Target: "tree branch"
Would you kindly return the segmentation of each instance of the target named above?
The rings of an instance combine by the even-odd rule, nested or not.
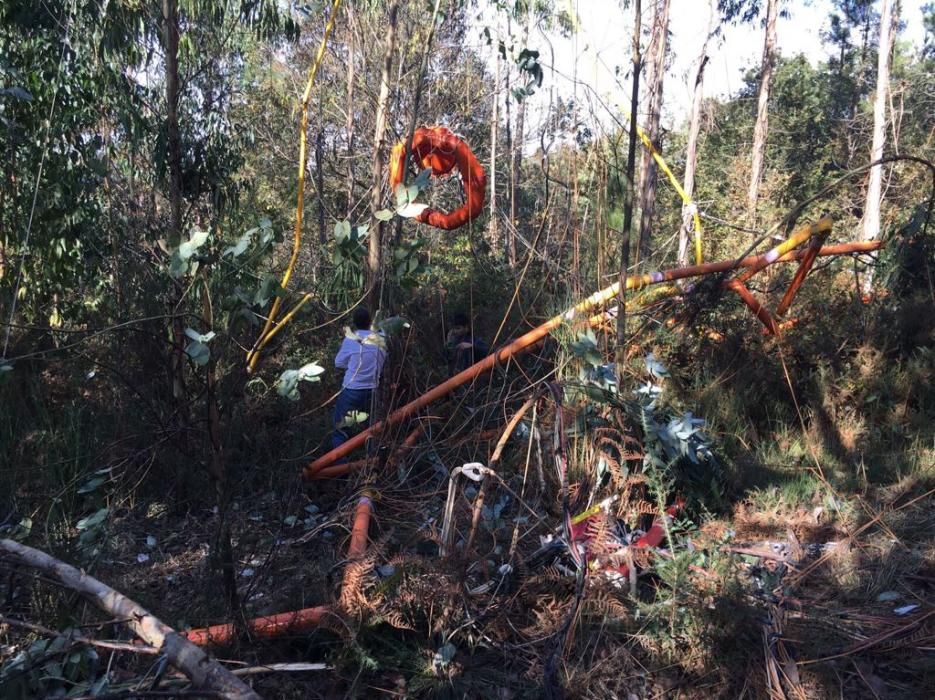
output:
[[[166,655],[170,663],[189,678],[196,688],[205,688],[231,700],[261,700],[259,695],[215,660],[135,602],[122,594],[76,568],[41,551],[20,544],[10,539],[0,539],[0,552],[8,555],[23,565],[36,569],[54,578],[63,586],[80,594],[101,610],[115,617],[128,620],[128,625],[142,640]]]

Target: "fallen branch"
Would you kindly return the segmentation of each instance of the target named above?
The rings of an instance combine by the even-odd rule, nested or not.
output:
[[[168,691],[136,690],[129,690],[115,693],[100,694],[79,696],[71,700],[132,700],[138,698],[190,698],[203,700],[206,698],[223,698],[228,697],[218,692],[201,690],[197,691],[186,690]]]
[[[167,656],[170,664],[186,675],[196,688],[203,688],[230,700],[260,700],[260,696],[242,681],[196,646],[177,633],[134,601],[76,568],[41,551],[20,544],[10,539],[0,539],[0,551],[24,565],[38,570],[55,579],[63,586],[80,594],[101,610],[117,618],[124,619],[138,637]]]
[[[233,670],[232,673],[237,676],[251,675],[267,673],[292,672],[302,672],[324,670],[331,670],[334,666],[319,662],[312,663],[304,662],[294,662],[292,663],[276,663],[264,665],[247,667]]]
[[[29,630],[45,636],[60,637],[68,641],[111,650],[153,655],[159,655],[159,650],[154,647],[147,645],[105,640],[98,640],[84,636],[72,630],[66,633],[61,633],[41,625],[0,615],[0,623]]]

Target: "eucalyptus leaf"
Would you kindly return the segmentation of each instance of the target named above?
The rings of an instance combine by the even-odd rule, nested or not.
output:
[[[280,376],[275,385],[276,390],[279,395],[290,400],[297,401],[300,397],[298,386],[301,381],[317,382],[325,370],[319,365],[313,362],[305,365],[298,369],[293,369],[285,370]]]
[[[195,340],[187,345],[184,352],[189,356],[194,363],[199,366],[204,366],[210,361],[210,350],[206,344],[198,340]]]
[[[400,183],[401,184],[396,185],[394,192],[396,201],[396,205],[397,209],[404,206],[409,203],[409,200],[406,187]]]
[[[259,230],[255,228],[246,232],[240,237],[235,245],[225,248],[222,253],[222,257],[230,256],[236,258],[243,254],[249,247],[252,241],[253,235]]]
[[[397,214],[404,218],[414,218],[420,215],[424,210],[428,208],[428,205],[421,203],[412,202],[402,206],[397,209]]]
[[[393,316],[382,320],[377,325],[378,330],[387,335],[396,335],[411,327],[411,323],[405,318],[401,316]]]
[[[172,256],[170,260],[169,273],[173,279],[178,279],[185,275],[189,271],[189,266],[188,262],[180,257],[178,250],[172,254]]]
[[[418,175],[413,182],[413,186],[419,191],[426,189],[428,187],[432,173],[432,168],[425,168]]]
[[[184,334],[191,340],[203,343],[210,342],[217,335],[212,330],[205,334],[200,333],[189,327],[185,329]]]
[[[334,230],[334,236],[337,241],[340,242],[344,241],[350,238],[352,230],[351,224],[349,220],[344,220],[335,223]]]
[[[33,101],[33,95],[22,87],[15,86],[13,87],[0,89],[0,95],[9,96],[19,100],[30,102]]]
[[[187,260],[193,256],[197,251],[208,239],[209,235],[208,231],[200,231],[196,230],[191,233],[190,239],[179,246],[178,253],[179,257],[183,260]]]

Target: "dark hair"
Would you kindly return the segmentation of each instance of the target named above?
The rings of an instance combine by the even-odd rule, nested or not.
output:
[[[356,308],[353,314],[353,323],[356,329],[363,330],[368,330],[371,325],[371,316],[369,310],[365,307],[361,306]]]
[[[452,315],[452,325],[456,327],[459,326],[465,326],[465,327],[470,325],[470,320],[467,314],[463,312],[458,312]]]

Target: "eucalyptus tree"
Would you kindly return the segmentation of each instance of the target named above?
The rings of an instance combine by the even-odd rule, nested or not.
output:
[[[876,83],[876,92],[873,104],[873,132],[870,154],[870,162],[883,158],[886,135],[886,117],[890,78],[890,60],[896,35],[898,3],[893,0],[881,0],[881,18],[879,35]],[[862,225],[862,240],[872,240],[880,237],[880,212],[882,197],[882,165],[871,167],[868,183]],[[864,294],[871,292],[873,280],[871,268],[864,279]]]
[[[656,148],[661,150],[661,133],[660,124],[663,100],[663,84],[665,75],[669,28],[670,0],[658,0],[654,6],[652,21],[651,37],[647,51],[648,56],[647,67],[648,101],[647,110],[647,135]],[[648,149],[643,149],[640,170],[640,223],[637,254],[638,260],[646,260],[650,256],[658,170],[656,163]]]

